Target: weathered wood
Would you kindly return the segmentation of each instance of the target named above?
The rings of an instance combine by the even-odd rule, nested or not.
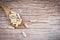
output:
[[[11,29],[8,27],[12,27],[7,19],[4,11],[0,8],[0,40],[60,40],[60,0],[13,0],[15,1],[11,0],[1,0],[4,4],[8,6],[8,8],[9,8],[14,11],[20,13],[28,25],[29,27],[30,28],[26,29],[24,27],[21,29]],[[24,30],[27,36],[25,39],[22,34],[21,35],[21,31],[22,33]],[[30,20],[37,20],[37,22],[30,22]]]

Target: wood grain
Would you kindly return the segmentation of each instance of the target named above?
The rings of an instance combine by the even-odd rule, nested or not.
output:
[[[8,6],[8,8],[9,8],[14,11],[20,13],[28,25],[29,27],[30,28],[26,29],[24,27],[21,29],[11,29],[8,27],[12,27],[6,17],[5,13],[0,6],[0,40],[60,40],[60,1],[58,0],[13,0],[15,1],[11,0],[1,0],[4,4]],[[25,31],[27,36],[25,39],[21,33],[22,32]],[[37,20],[37,22],[30,22],[30,20]]]

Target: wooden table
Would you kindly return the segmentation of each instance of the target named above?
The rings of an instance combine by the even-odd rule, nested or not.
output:
[[[35,1],[31,0],[13,0],[15,1],[9,0],[1,0],[4,4],[8,6],[8,8],[9,8],[14,11],[20,13],[25,20],[29,27],[28,29],[24,28],[24,27],[21,29],[10,29],[7,27],[12,27],[6,17],[5,13],[0,6],[0,40],[60,40],[60,1],[56,0],[52,1],[52,0],[51,1],[47,0],[49,1],[45,0],[33,0]],[[27,35],[27,36],[28,37],[24,38],[21,33],[23,31],[25,31]],[[35,23],[30,22],[30,20],[38,20],[38,22],[33,22]]]

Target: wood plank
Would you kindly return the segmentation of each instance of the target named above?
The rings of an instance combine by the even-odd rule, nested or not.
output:
[[[24,32],[28,35],[38,35],[39,34],[40,35],[45,34],[49,34],[60,33],[60,32],[59,28],[54,28],[52,29],[0,29],[0,33],[1,35],[5,34],[5,35],[18,33],[19,34],[21,34],[21,32],[26,31]],[[6,34],[7,33],[9,34]]]
[[[11,39],[15,40],[13,39],[17,40],[16,39],[29,40],[27,39],[32,40],[41,40],[39,39],[43,40],[46,40],[51,39],[49,40],[58,39],[58,37],[60,37],[57,31],[57,33],[54,32],[50,33],[43,33],[43,35],[40,31],[40,34],[35,35],[37,34],[33,34],[33,35],[29,33],[27,37],[25,38],[19,33],[13,33],[9,32],[11,33],[5,31],[5,33],[0,33],[1,34],[0,38],[3,39],[4,38],[6,40],[7,39],[11,40]],[[43,29],[43,31],[44,31],[44,30]],[[37,31],[36,30],[36,32],[37,32]],[[3,35],[2,36],[2,34],[3,34]],[[16,37],[15,38],[15,36],[16,36]],[[45,39],[43,39],[43,38],[44,38]]]

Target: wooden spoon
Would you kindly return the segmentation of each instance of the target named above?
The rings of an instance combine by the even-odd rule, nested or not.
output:
[[[11,10],[1,2],[0,1],[0,5],[3,9],[4,10],[9,21],[14,28],[17,28],[17,29],[22,28],[23,24],[27,29],[28,27],[28,26],[23,19],[21,15],[18,15],[20,16],[22,20],[20,24],[19,23],[17,27],[16,27],[17,23],[15,24],[11,23],[11,18],[10,20],[9,15],[13,14],[12,13],[17,15],[18,13],[15,12]],[[17,20],[16,17],[15,19]],[[18,17],[18,18],[19,18],[20,17]]]

